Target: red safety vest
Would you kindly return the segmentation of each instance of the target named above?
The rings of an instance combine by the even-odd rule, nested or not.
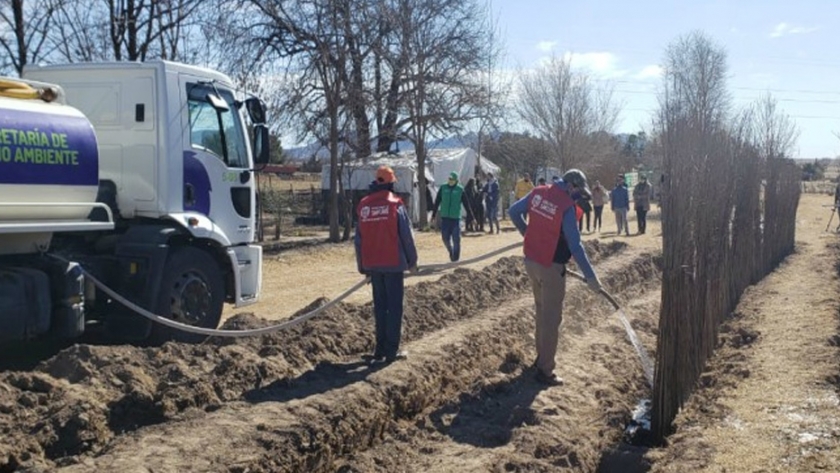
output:
[[[357,208],[358,223],[361,236],[361,264],[364,269],[397,267],[400,263],[399,253],[400,249],[398,222],[398,208],[403,205],[402,200],[395,194],[387,190],[382,190],[364,197],[360,202]]]
[[[546,267],[551,267],[559,240],[562,236],[562,222],[565,211],[575,205],[569,194],[556,185],[535,187],[531,192],[528,213],[528,223],[524,240],[524,253],[527,258]]]

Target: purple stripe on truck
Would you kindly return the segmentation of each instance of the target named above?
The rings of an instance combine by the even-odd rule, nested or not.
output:
[[[98,168],[99,159],[95,133],[89,121],[81,116],[62,116],[43,113],[17,110],[0,109],[0,184],[59,185],[98,186],[99,169]]]

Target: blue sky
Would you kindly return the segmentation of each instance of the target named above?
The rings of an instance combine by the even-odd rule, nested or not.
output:
[[[531,69],[551,55],[572,54],[572,63],[589,69],[598,76],[614,81],[615,97],[624,104],[617,132],[635,132],[648,126],[652,110],[656,108],[655,92],[660,81],[658,65],[668,44],[678,36],[701,29],[728,52],[729,86],[736,107],[745,105],[768,91],[779,100],[779,107],[795,120],[801,132],[795,157],[808,158],[840,155],[840,139],[832,134],[840,131],[840,0],[760,0],[705,1],[623,0],[491,0],[491,6],[505,42],[507,67],[514,69]]]

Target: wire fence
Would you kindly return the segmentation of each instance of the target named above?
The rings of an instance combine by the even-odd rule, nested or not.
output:
[[[303,225],[315,225],[323,223],[324,197],[319,185],[311,182],[292,182],[270,176],[261,176],[257,192],[257,241],[264,241],[269,238],[279,240],[281,234],[286,234],[296,227]]]

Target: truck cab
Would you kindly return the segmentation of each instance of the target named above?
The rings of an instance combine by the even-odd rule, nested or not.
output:
[[[187,324],[212,328],[218,325],[225,301],[239,307],[257,302],[261,283],[262,248],[255,244],[255,165],[267,162],[268,144],[264,104],[256,97],[243,95],[228,77],[216,71],[167,61],[98,63],[33,67],[25,70],[24,77],[31,85],[55,84],[61,87],[60,99],[79,112],[92,124],[98,153],[98,177],[95,201],[84,218],[91,224],[112,220],[112,230],[91,225],[91,231],[63,231],[57,226],[50,234],[48,250],[41,242],[31,255],[53,252],[80,265],[136,305]],[[133,314],[131,309],[105,296],[88,281],[83,285],[84,319],[102,322],[110,332],[128,338],[189,338]],[[45,182],[16,182],[31,192]],[[50,217],[33,217],[49,229]],[[0,189],[0,203],[13,200]],[[19,250],[12,265],[23,265]],[[0,241],[3,237],[3,216],[0,212]],[[50,327],[67,325],[60,321]]]

